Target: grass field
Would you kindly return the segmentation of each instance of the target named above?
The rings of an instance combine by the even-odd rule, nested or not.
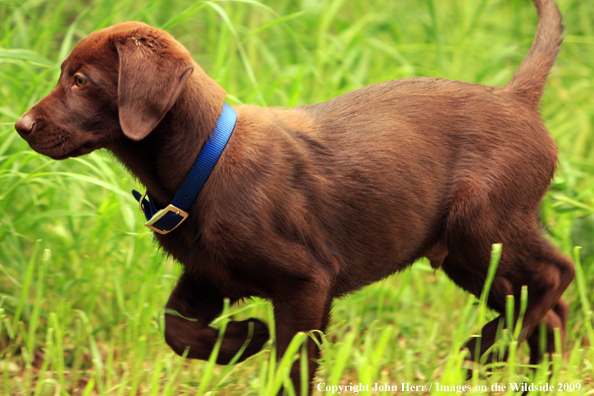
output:
[[[385,80],[418,76],[434,76],[493,85],[505,85],[531,46],[537,22],[535,8],[528,0],[273,0],[267,1],[113,0],[1,0],[0,13],[0,395],[273,395],[286,377],[286,364],[277,365],[270,347],[239,365],[226,367],[199,361],[185,361],[173,353],[163,341],[163,307],[181,268],[159,252],[129,191],[141,187],[105,150],[80,158],[56,162],[33,152],[12,127],[19,116],[56,85],[60,64],[78,40],[95,30],[125,20],[140,20],[168,30],[188,49],[207,72],[227,90],[229,104],[252,103],[264,106],[290,106],[323,101],[361,86]],[[542,106],[543,116],[561,151],[558,172],[541,210],[547,236],[567,255],[581,259],[577,278],[564,295],[571,306],[565,352],[531,370],[525,345],[516,349],[517,334],[506,334],[512,352],[509,363],[497,365],[464,381],[462,344],[494,315],[423,260],[409,269],[336,302],[316,384],[316,395],[333,393],[317,391],[317,386],[369,384],[370,389],[359,394],[456,394],[437,390],[436,385],[471,386],[470,394],[519,394],[508,385],[515,382],[565,384],[564,392],[534,392],[530,394],[594,394],[594,351],[588,340],[594,340],[591,305],[594,301],[594,25],[594,2],[558,0],[567,28],[562,51],[550,78]],[[266,301],[254,300],[230,309],[227,317],[258,317],[272,323],[272,309]],[[374,383],[398,385],[398,392],[372,392]],[[411,385],[401,392],[402,383]]]

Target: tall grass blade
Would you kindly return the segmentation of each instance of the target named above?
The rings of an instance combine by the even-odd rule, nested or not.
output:
[[[27,267],[24,280],[23,279],[21,294],[17,304],[13,320],[12,327],[15,329],[19,320],[23,309],[25,305],[29,305],[28,302],[28,296],[30,287],[33,279],[36,259],[41,244],[41,240],[37,240],[35,244],[29,261]]]

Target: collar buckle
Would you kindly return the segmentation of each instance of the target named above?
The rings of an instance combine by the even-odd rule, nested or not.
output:
[[[145,214],[144,207],[143,209],[143,204],[147,196],[148,192],[149,191],[145,191],[145,193],[138,199],[139,207],[142,213]]]
[[[145,226],[158,233],[164,235],[174,230],[185,221],[188,216],[187,212],[169,203],[169,205],[155,213],[145,224]]]

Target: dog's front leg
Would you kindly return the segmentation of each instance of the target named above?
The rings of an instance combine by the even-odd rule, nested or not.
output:
[[[190,275],[184,272],[166,304],[165,325],[165,340],[177,354],[182,355],[188,347],[188,358],[207,360],[213,349],[219,335],[219,330],[208,326],[222,311],[224,299],[224,295],[210,282],[204,279],[195,279]],[[241,361],[258,352],[269,338],[268,325],[257,319],[250,319],[242,321],[230,321],[227,325],[221,346],[216,360],[217,364],[228,364],[239,351],[250,336],[250,326],[253,327],[249,344],[238,360]]]
[[[315,337],[321,342],[320,334],[314,331],[324,332],[329,322],[330,312],[332,301],[329,284],[320,278],[298,281],[291,284],[290,290],[285,290],[283,295],[273,299],[276,331],[276,350],[279,363],[285,353],[294,336],[299,332],[312,332],[307,342],[308,368],[308,395],[312,392],[312,381],[318,366],[317,360],[320,356],[320,350],[316,342],[311,337]],[[301,396],[301,376],[305,374],[300,371],[300,361],[296,361],[291,368],[291,378],[296,394]]]

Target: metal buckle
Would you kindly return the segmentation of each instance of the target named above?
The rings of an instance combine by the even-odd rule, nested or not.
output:
[[[170,204],[163,209],[159,210],[153,217],[145,223],[145,226],[158,233],[164,235],[174,230],[188,217],[188,213]],[[170,212],[182,217],[182,219],[172,229],[168,230],[162,230],[154,226],[153,225],[166,215],[166,214]]]
[[[145,213],[142,205],[143,202],[148,193],[148,189],[141,197],[139,200],[139,207],[141,211],[143,214]]]

